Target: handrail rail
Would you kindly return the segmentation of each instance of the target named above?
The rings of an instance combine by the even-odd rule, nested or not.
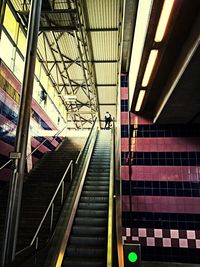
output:
[[[108,216],[108,225],[107,250],[107,267],[112,267],[113,261],[112,257],[113,253],[112,249],[113,247],[113,207],[114,181],[114,147],[115,145],[114,140],[115,128],[113,124],[112,135],[112,143],[110,161],[110,170],[109,189],[109,197]],[[113,122],[114,124],[114,121]]]
[[[36,250],[37,248],[37,238],[44,221],[46,217],[49,212],[50,208],[51,208],[56,197],[58,192],[59,192],[60,187],[62,187],[64,182],[64,180],[71,166],[71,179],[72,179],[73,161],[74,160],[71,160],[67,167],[67,168],[60,181],[50,202],[44,214],[43,218],[42,218],[38,227],[29,245],[24,248],[16,253],[18,254],[18,255],[30,248],[31,248],[35,241],[36,241]],[[89,140],[95,124],[96,124],[96,118],[95,120],[89,134],[86,142],[81,152],[83,152]],[[80,155],[83,153],[79,153],[79,157],[78,160],[80,159]],[[58,135],[63,131],[65,127],[60,132]],[[61,201],[62,203],[63,201],[63,195]],[[77,159],[76,161],[76,165],[78,163]]]
[[[0,171],[2,169],[9,164],[12,160],[11,158],[10,160],[8,160],[5,164],[0,167]]]
[[[81,179],[82,180],[79,180],[78,188],[76,184],[76,188],[74,192],[70,206],[70,207],[67,208],[70,210],[68,217],[65,221],[65,225],[64,226],[62,221],[62,224],[63,228],[61,231],[60,226],[58,232],[62,235],[62,239],[58,244],[56,240],[56,247],[53,240],[52,243],[53,249],[53,253],[51,250],[48,252],[47,261],[46,261],[44,266],[55,266],[60,267],[61,265],[64,254],[64,251],[66,247],[69,237],[70,232],[75,214],[76,210],[78,206],[78,203],[81,193],[87,171],[95,142],[97,133],[97,128],[96,126],[96,131],[93,131],[97,121],[95,118],[95,121],[88,137],[87,141],[85,145],[86,146],[89,141],[91,141],[90,145],[89,150],[86,155],[86,161],[84,161],[84,168],[82,165],[81,172],[79,175]],[[63,212],[65,213],[65,209]],[[66,209],[66,207],[63,208]],[[55,235],[56,237],[56,232]]]
[[[90,133],[89,134],[86,142],[84,146],[79,153],[79,154],[75,163],[77,165],[78,162],[80,157],[81,156],[83,152],[90,137],[93,130],[94,126],[95,125],[97,121],[97,117],[96,117],[93,124],[91,130],[90,128]]]
[[[54,135],[52,140],[51,140],[48,138],[47,138],[40,143],[33,151],[26,156],[26,159],[30,157],[34,152],[38,150],[41,145],[42,145],[48,140],[51,142],[55,140],[58,136],[66,127],[66,126],[61,130],[60,130]],[[13,160],[11,159],[9,159],[5,164],[0,167],[0,171],[1,170],[6,166]]]
[[[54,194],[47,208],[43,217],[44,218],[42,218],[37,230],[36,231],[34,237],[33,237],[31,242],[30,244],[31,246],[34,242],[38,234],[45,219],[55,199],[60,188],[61,187],[66,175],[67,175],[68,172],[70,168],[73,163],[73,160],[71,160],[65,172],[60,181],[59,185],[58,185]]]

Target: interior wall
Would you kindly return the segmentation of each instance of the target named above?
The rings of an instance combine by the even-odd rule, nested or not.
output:
[[[124,77],[121,86],[121,160],[122,164],[121,171],[122,179],[123,205],[123,237],[124,241],[133,242],[139,242],[142,246],[142,260],[152,260],[186,262],[200,263],[200,207],[200,125],[155,125],[150,121],[131,113],[130,116],[130,134],[131,138],[129,143],[128,132],[129,128],[128,115],[128,89],[127,78]],[[131,150],[129,155],[129,144]]]

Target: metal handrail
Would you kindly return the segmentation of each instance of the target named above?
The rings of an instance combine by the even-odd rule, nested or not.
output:
[[[64,254],[63,252],[65,249],[67,245],[73,221],[75,215],[82,189],[89,164],[92,153],[96,138],[97,132],[97,127],[95,127],[96,131],[93,131],[94,127],[94,125],[96,125],[96,119],[95,121],[89,135],[86,143],[85,146],[86,147],[88,142],[90,142],[89,150],[87,151],[86,158],[83,165],[81,169],[81,173],[79,175],[80,179],[78,185],[76,185],[76,188],[72,198],[73,200],[69,203],[71,203],[69,209],[69,217],[65,219],[65,224],[64,226],[62,221],[62,223],[63,229],[61,234],[61,229],[55,230],[55,235],[56,237],[56,232],[57,230],[61,236],[62,234],[62,240],[59,242],[56,241],[56,246],[53,239],[52,243],[53,251],[49,250],[48,254],[47,259],[44,266],[51,266],[55,266],[60,267],[61,265]]]
[[[107,267],[112,267],[113,261],[112,257],[113,253],[112,254],[113,242],[113,207],[114,181],[114,145],[115,147],[114,139],[115,129],[113,124],[112,135],[112,145],[111,149],[110,166],[110,170],[109,189],[109,197],[108,216],[108,225],[107,244]]]
[[[63,186],[63,183],[66,176],[71,166],[73,166],[73,160],[71,160],[65,172],[60,181],[59,185],[58,185],[54,194],[48,206],[42,219],[41,220],[41,221],[34,235],[34,236],[31,241],[30,246],[34,243],[42,226],[45,219],[55,199],[58,193],[61,186]],[[63,194],[61,197],[61,205],[63,202]],[[72,180],[72,177],[71,178]]]
[[[40,146],[41,146],[48,140],[51,142],[55,140],[58,136],[66,127],[66,126],[61,130],[60,130],[54,135],[52,140],[51,140],[48,138],[47,138],[40,143],[33,151],[26,156],[26,159],[28,159],[34,152],[38,150]],[[5,164],[0,167],[0,171],[1,170],[5,167],[11,162],[12,162],[12,159],[8,160]]]
[[[31,248],[35,241],[36,248],[37,250],[38,242],[38,235],[43,224],[49,212],[51,207],[53,207],[54,201],[59,191],[60,187],[62,187],[61,204],[61,205],[63,204],[64,192],[64,180],[71,166],[71,169],[70,180],[72,180],[73,172],[73,160],[71,160],[57,187],[53,196],[44,214],[43,218],[42,218],[38,227],[29,245],[21,250],[17,252],[17,256],[18,255],[30,248]],[[95,120],[89,134],[86,142],[83,148],[79,154],[78,159],[75,164],[78,164],[80,157],[85,149],[88,142],[91,136],[94,126],[96,123],[96,118]],[[50,223],[51,221],[50,231],[52,230],[53,212],[51,214]],[[60,132],[59,134],[63,131],[65,127]]]
[[[77,165],[80,158],[83,153],[84,150],[89,140],[92,133],[94,127],[97,122],[97,117],[96,117],[93,124],[91,130],[90,128],[90,133],[89,134],[86,142],[84,146],[79,153],[79,154],[75,163]]]

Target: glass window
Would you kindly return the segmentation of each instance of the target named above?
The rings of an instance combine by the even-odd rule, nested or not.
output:
[[[18,30],[18,23],[12,13],[10,9],[7,4],[4,18],[4,23],[3,23],[6,29],[14,41],[16,41],[17,34]]]
[[[17,45],[22,54],[25,56],[26,48],[26,36],[25,38],[24,34],[20,28],[19,29],[18,41]]]
[[[24,63],[22,59],[16,51],[15,63],[14,68],[14,73],[19,80],[22,81],[23,77],[24,67]]]
[[[0,56],[4,62],[5,62],[8,67],[11,67],[12,63],[12,57],[14,49],[13,46],[4,32],[2,31],[0,46]]]

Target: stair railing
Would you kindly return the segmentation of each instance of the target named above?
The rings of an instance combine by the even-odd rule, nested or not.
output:
[[[60,130],[54,135],[52,140],[51,140],[48,138],[47,138],[40,143],[33,151],[26,156],[26,160],[27,159],[36,151],[44,144],[47,140],[51,142],[50,143],[54,141],[66,127],[66,126],[61,130]],[[7,166],[11,161],[12,163],[12,159],[9,160],[4,164],[0,167],[0,171],[1,170]]]
[[[77,167],[77,174],[73,175],[75,180],[78,176],[78,180],[75,186],[74,192],[72,193],[72,197],[70,197],[70,204],[67,200],[64,204],[63,209],[56,228],[55,227],[54,236],[51,243],[51,246],[46,257],[45,267],[51,267],[55,266],[60,267],[64,256],[63,250],[64,251],[67,245],[69,238],[73,222],[78,205],[83,186],[85,177],[86,175],[90,160],[96,139],[98,126],[97,125],[98,121],[96,119],[91,129],[84,148],[80,154],[79,160],[80,162],[80,169],[78,164]],[[64,222],[62,219],[63,213],[65,217]],[[68,215],[66,215],[66,211],[68,211]]]
[[[108,216],[108,225],[107,244],[107,267],[112,267],[113,265],[113,223],[113,214],[114,210],[113,207],[114,189],[114,180],[115,170],[114,165],[115,167],[114,156],[115,141],[114,137],[115,133],[114,119],[113,121],[112,138],[112,142],[110,160],[110,170],[109,189],[109,197]]]
[[[72,159],[69,164],[66,169],[66,170],[61,179],[50,202],[44,214],[43,218],[42,218],[38,227],[29,245],[16,253],[16,256],[19,256],[31,249],[32,249],[34,244],[35,244],[35,250],[37,250],[39,245],[39,235],[43,225],[46,220],[48,214],[51,212],[50,219],[50,233],[52,233],[53,226],[54,212],[55,207],[54,203],[57,196],[61,188],[61,197],[60,201],[61,205],[62,206],[64,199],[64,193],[65,179],[70,170],[70,181],[72,181],[74,171],[76,167],[80,161],[88,144],[91,140],[91,136],[94,128],[94,126],[96,123],[96,118],[95,120],[88,136],[87,140],[84,145],[79,154],[75,163],[75,165]]]

